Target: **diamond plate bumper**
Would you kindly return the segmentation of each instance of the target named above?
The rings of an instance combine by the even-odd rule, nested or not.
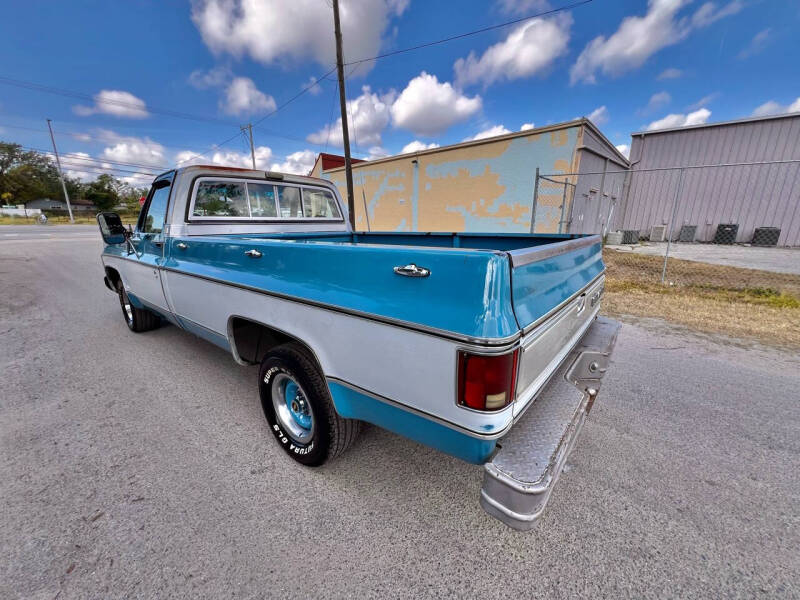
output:
[[[487,513],[515,529],[530,530],[543,512],[555,484],[577,439],[584,421],[591,408],[609,364],[612,351],[621,325],[614,320],[598,317],[527,411],[500,442],[501,447],[490,462],[486,462],[480,501]]]

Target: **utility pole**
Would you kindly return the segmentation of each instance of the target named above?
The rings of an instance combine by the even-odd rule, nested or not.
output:
[[[252,128],[252,124],[248,124],[247,126],[242,126],[241,129],[243,133],[246,129],[248,130],[250,147],[252,163],[253,170],[256,170],[256,163],[254,149],[254,145]]]
[[[47,119],[49,131],[55,155],[60,178],[64,195],[68,210],[71,223],[74,223],[74,219],[65,182],[58,152],[51,124],[51,119]]]
[[[345,163],[348,203],[348,213],[351,229],[355,231],[355,215],[353,185],[352,169],[347,116],[345,83],[344,78],[344,65],[342,45],[342,37],[339,14],[339,4],[338,0],[333,0],[333,5],[336,51],[338,83],[339,91]]]

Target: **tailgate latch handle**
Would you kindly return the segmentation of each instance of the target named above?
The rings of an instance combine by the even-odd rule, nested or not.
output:
[[[413,263],[411,263],[404,266],[395,266],[393,269],[396,274],[408,277],[428,277],[431,272],[428,268],[420,267]]]

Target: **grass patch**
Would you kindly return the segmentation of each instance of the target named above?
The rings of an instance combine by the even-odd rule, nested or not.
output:
[[[775,345],[800,348],[800,276],[734,267],[715,265],[669,258],[666,284],[660,283],[663,258],[632,254],[605,249],[604,259],[608,268],[604,312],[613,315],[630,315],[661,318],[710,334],[718,333],[733,337],[748,338]]]

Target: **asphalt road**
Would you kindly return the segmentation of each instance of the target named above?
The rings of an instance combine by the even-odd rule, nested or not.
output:
[[[256,369],[237,366],[226,353],[171,326],[140,335],[127,332],[115,297],[102,284],[99,237],[81,238],[82,230],[51,229],[49,238],[6,236],[0,233],[0,598],[231,597],[500,597],[797,597],[800,589],[800,359],[793,354],[702,339],[655,322],[623,327],[610,374],[545,515],[533,532],[517,533],[485,515],[477,503],[482,470],[371,426],[340,460],[318,470],[303,469],[284,456],[266,429],[256,392]]]

